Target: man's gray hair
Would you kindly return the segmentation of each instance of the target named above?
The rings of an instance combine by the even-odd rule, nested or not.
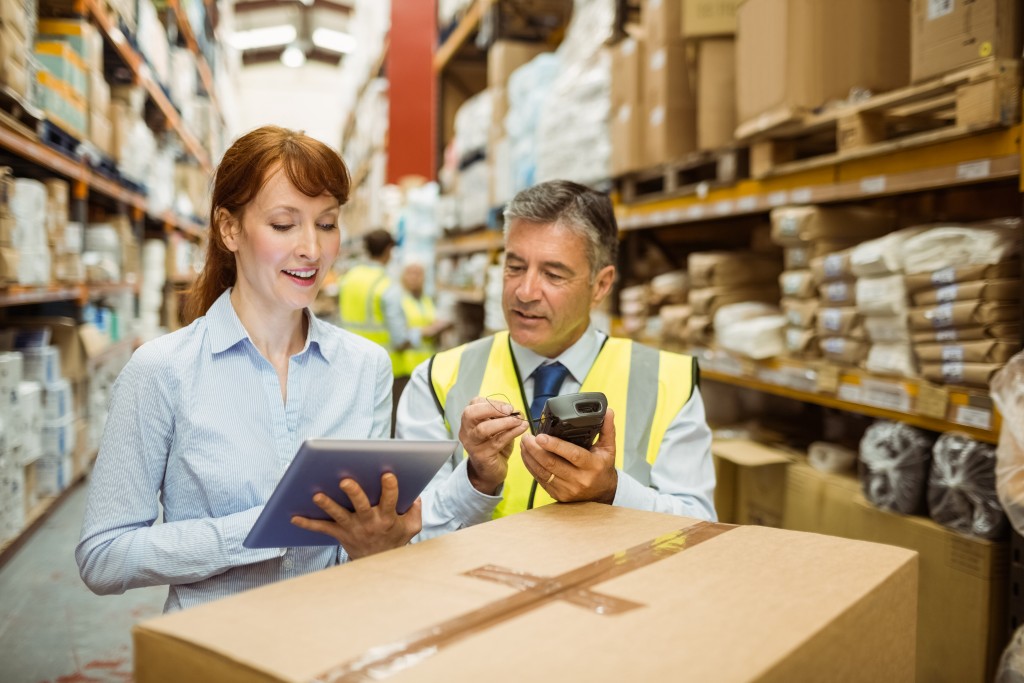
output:
[[[504,209],[504,228],[506,239],[510,224],[515,220],[538,224],[560,224],[584,237],[587,243],[587,255],[593,279],[600,270],[609,265],[616,265],[618,252],[618,232],[613,208],[608,196],[571,181],[555,180],[538,184],[519,192]]]

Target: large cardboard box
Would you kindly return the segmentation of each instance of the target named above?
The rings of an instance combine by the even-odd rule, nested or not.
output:
[[[612,115],[611,127],[612,143],[612,175],[620,175],[640,170],[645,163],[644,142],[644,93],[643,80],[645,67],[643,42],[627,37],[612,48],[612,72],[611,93]]]
[[[683,36],[682,30],[683,0],[644,0],[641,7],[641,26],[646,43],[654,48],[676,43],[682,40]]]
[[[530,670],[547,680],[581,681],[666,680],[721,681],[910,681],[914,675],[916,560],[912,551],[754,526],[710,525],[690,519],[595,504],[549,506],[144,622],[134,628],[136,682],[367,680],[375,672],[395,681],[518,681]]]
[[[911,76],[915,83],[994,58],[1016,59],[1021,55],[1021,29],[1020,0],[913,0]]]
[[[814,109],[831,100],[846,100],[852,88],[864,88],[878,94],[909,83],[910,44],[910,0],[746,0],[738,7],[737,60],[737,93],[738,119],[741,125],[761,117],[786,119]]]
[[[963,537],[922,517],[897,515],[876,509],[862,497],[857,479],[852,476],[821,473],[803,462],[794,462],[788,470],[783,527],[893,545],[915,550],[920,555],[920,582],[917,649],[917,680],[921,683],[932,682],[991,681],[1006,638],[1007,573],[1009,564],[1007,544]]]
[[[715,504],[720,522],[781,527],[783,518],[786,483],[786,469],[794,458],[783,451],[743,439],[723,439],[714,441],[712,447],[716,476]]]
[[[730,36],[736,33],[736,10],[741,0],[684,0],[682,23],[681,31],[684,37],[691,38],[713,36]]]
[[[649,44],[644,56],[647,66],[644,74],[645,146],[645,166],[652,166],[681,159],[696,149],[696,100],[693,89],[693,80],[688,68],[687,47],[683,42],[660,46]]]
[[[545,43],[540,43],[506,40],[498,40],[489,48],[487,55],[487,87],[505,87],[509,77],[514,70],[525,64],[541,53],[550,50]]]
[[[736,61],[735,42],[732,38],[703,39],[696,45],[697,77],[697,147],[702,150],[713,150],[727,146],[733,142],[737,122],[736,95]]]

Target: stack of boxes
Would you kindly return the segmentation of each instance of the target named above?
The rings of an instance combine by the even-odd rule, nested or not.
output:
[[[696,252],[689,255],[688,268],[690,287],[688,301],[691,313],[687,326],[689,343],[696,345],[710,345],[714,339],[714,329],[713,320],[716,312],[724,306],[744,302],[778,303],[779,290],[776,284],[782,266],[775,256],[756,252]]]
[[[19,284],[29,286],[47,285],[50,281],[51,273],[51,259],[46,228],[47,190],[44,184],[36,180],[21,178],[12,178],[8,176],[3,182],[7,191],[7,207],[13,219],[13,233],[12,246],[16,254],[16,274],[15,281]]]
[[[24,4],[15,0],[0,3],[0,83],[25,101],[30,99],[29,76],[28,62],[31,44],[32,30],[30,14]]]
[[[79,139],[88,139],[104,154],[110,155],[110,128],[108,118],[109,88],[103,76],[103,40],[101,34],[87,19],[55,18],[39,20],[35,53],[45,71],[38,76],[44,90],[43,108],[55,122]]]
[[[26,513],[31,504],[25,494],[25,467],[23,463],[26,459],[22,444],[29,435],[21,430],[19,401],[22,370],[22,355],[16,352],[0,352],[0,544],[16,536],[24,526]],[[36,436],[34,445],[38,451],[39,444]]]
[[[868,349],[854,304],[855,284],[846,259],[833,254],[863,238],[882,234],[891,227],[892,219],[867,209],[805,206],[775,208],[771,213],[772,240],[784,247],[786,270],[779,278],[783,296],[781,304],[787,318],[786,346],[791,355],[802,358],[815,358],[819,352],[827,358],[842,364],[857,364],[865,358]]]
[[[683,0],[647,0],[642,4],[641,17],[645,45],[641,53],[645,67],[643,77],[643,117],[638,119],[644,144],[644,167],[651,167],[681,159],[695,150],[697,145],[695,84],[689,68],[683,30]]]
[[[696,74],[695,94],[696,98],[696,141],[698,150],[716,150],[732,143],[736,126],[736,56],[735,41],[737,0],[684,0],[682,24],[682,33],[688,44],[688,54],[691,65],[690,72]]]

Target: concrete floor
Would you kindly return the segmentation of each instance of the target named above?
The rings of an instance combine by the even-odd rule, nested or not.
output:
[[[86,484],[79,484],[18,551],[0,570],[0,683],[62,683],[123,682],[132,680],[131,626],[137,622],[161,614],[167,588],[159,587],[132,590],[121,596],[97,596],[91,593],[79,577],[73,554],[78,538],[86,500]]]

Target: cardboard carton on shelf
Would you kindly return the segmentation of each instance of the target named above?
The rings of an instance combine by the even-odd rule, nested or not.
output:
[[[611,114],[612,118],[611,125],[612,149],[611,170],[615,176],[641,170],[644,166],[646,159],[644,148],[644,94],[643,79],[645,68],[643,42],[634,38],[626,38],[612,48]]]
[[[650,167],[679,160],[696,150],[696,101],[693,79],[689,71],[689,63],[686,44],[680,43],[660,45],[648,40],[644,54],[647,67],[643,76],[644,89],[645,145],[645,166]]]
[[[972,0],[968,2],[949,2],[933,0],[913,0],[913,15],[911,27],[911,76],[915,83],[992,59],[1019,59],[1021,52],[1021,17],[1019,0]]]
[[[508,40],[501,39],[494,42],[487,52],[487,83],[489,87],[505,87],[511,73],[543,52],[550,51],[546,43]]]
[[[739,5],[737,19],[737,103],[739,124],[754,123],[763,117],[784,122],[811,112],[830,101],[847,99],[853,87],[880,93],[908,85],[910,72],[910,0],[747,0]]]
[[[683,7],[681,33],[684,38],[701,38],[731,36],[736,33],[736,12],[741,0],[683,0]]]
[[[641,28],[647,40],[649,45],[659,47],[680,42],[683,38],[682,24],[683,10],[683,0],[644,0],[641,6]]]
[[[781,527],[784,505],[786,469],[794,457],[784,452],[744,439],[716,439],[712,446],[716,474],[715,505],[720,522]]]
[[[737,122],[736,93],[736,60],[735,41],[731,38],[715,38],[700,40],[695,47],[696,68],[697,148],[701,150],[714,150],[732,145]]]
[[[521,667],[494,667],[511,652],[528,655],[530,665],[550,680],[669,680],[681,675],[697,680],[793,681],[806,678],[904,682],[913,680],[917,574],[915,553],[897,548],[755,526],[708,525],[691,519],[594,504],[548,506],[143,622],[134,628],[135,681],[297,681],[359,679],[375,668],[394,674],[394,680],[520,680]]]
[[[784,528],[889,544],[920,552],[921,574],[918,605],[917,680],[921,683],[937,681],[988,681],[993,679],[997,662],[1006,641],[1007,544],[965,537],[922,517],[897,515],[876,509],[862,497],[859,480],[854,476],[819,472],[801,460],[787,467]]]

